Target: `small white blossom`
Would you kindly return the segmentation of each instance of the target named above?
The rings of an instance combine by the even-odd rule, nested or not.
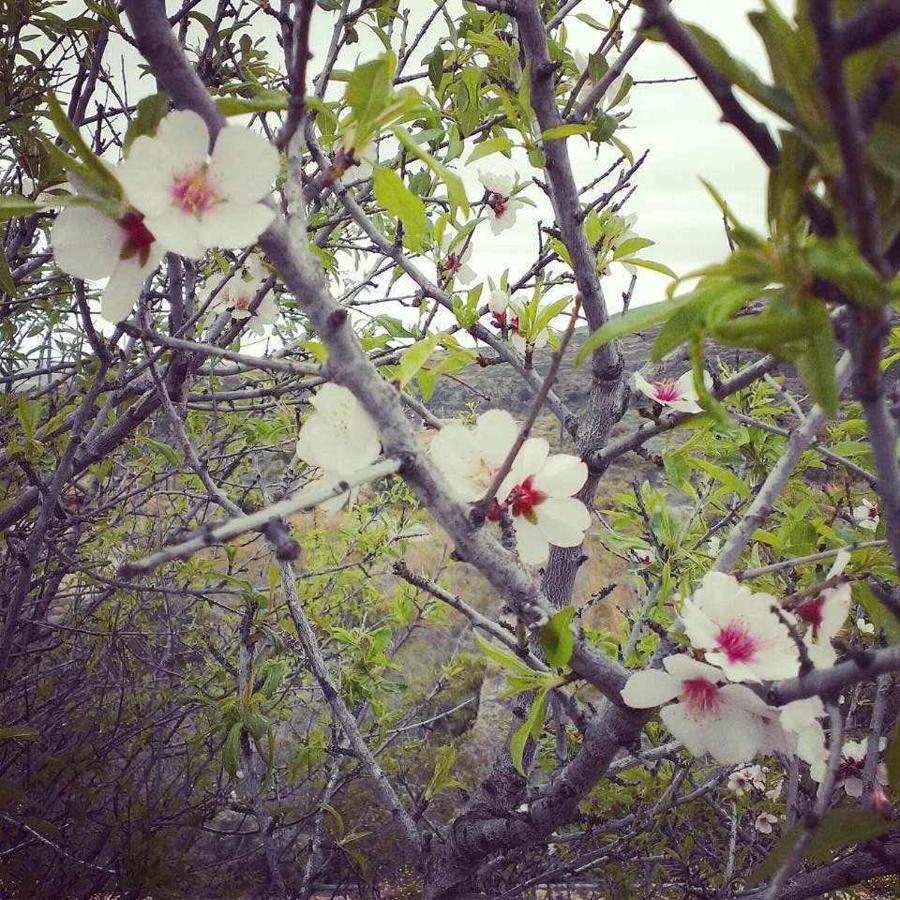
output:
[[[471,241],[462,248],[458,247],[450,249],[451,239],[444,235],[440,244],[441,257],[438,266],[439,271],[463,284],[469,284],[476,280],[477,275],[468,263],[472,253]]]
[[[665,671],[650,669],[637,672],[630,677],[622,692],[623,702],[635,708],[650,708],[664,704],[659,715],[671,733],[695,756],[709,755],[723,765],[735,765],[749,761],[758,754],[772,750],[772,719],[775,712],[745,685],[720,683],[726,678],[721,670],[682,654],[666,657],[663,661]]]
[[[661,380],[650,383],[644,376],[637,372],[633,375],[633,383],[635,388],[661,406],[685,413],[699,413],[704,410],[698,401],[698,395],[694,385],[692,372],[688,371],[675,380]],[[704,372],[704,382],[709,389],[712,385],[712,379],[708,372]]]
[[[496,236],[514,225],[518,210],[524,206],[522,202],[512,196],[515,186],[512,178],[498,173],[479,171],[478,176],[488,195],[486,203],[489,212],[491,229]]]
[[[248,324],[249,329],[260,336],[264,333],[264,326],[272,324],[277,320],[278,308],[271,290],[264,295],[255,311],[251,311],[252,304],[266,279],[267,274],[261,262],[252,256],[245,266],[243,271],[239,269],[225,284],[213,298],[211,309],[229,309],[234,320],[251,320]]]
[[[772,833],[774,825],[778,822],[778,818],[773,814],[766,812],[762,812],[757,817],[754,824],[755,829],[762,834],[768,834]]]
[[[855,523],[861,529],[875,532],[880,521],[879,511],[877,505],[863,497],[860,504],[854,507],[852,511],[852,516]]]
[[[737,769],[729,775],[727,787],[738,796],[751,793],[753,789],[763,791],[765,787],[765,776],[762,767],[758,765],[753,765]]]
[[[145,215],[149,229],[166,248],[190,258],[200,258],[206,249],[214,247],[239,248],[252,244],[274,219],[274,210],[258,201],[268,194],[279,169],[278,152],[265,138],[243,127],[227,126],[218,133],[211,157],[208,153],[209,134],[203,119],[193,111],[181,110],[170,113],[162,120],[155,137],[143,136],[137,138],[120,170],[120,179],[133,203]]]
[[[310,466],[318,467],[322,474],[315,487],[338,483],[372,464],[381,453],[380,439],[374,423],[351,391],[342,386],[329,383],[323,386],[311,400],[314,411],[303,424],[297,442],[296,455]],[[344,492],[320,505],[327,512],[338,511],[348,500],[352,506],[358,490]]]
[[[856,620],[857,629],[861,634],[872,635],[875,633],[875,627],[874,623],[868,622],[865,618],[861,617]]]
[[[860,741],[848,740],[843,743],[840,763],[836,776],[836,787],[842,787],[847,795],[855,799],[861,798],[863,791],[863,782],[862,777],[868,749],[868,738],[864,738]],[[889,783],[887,768],[884,763],[878,763],[875,772],[875,781],[883,787]],[[886,745],[886,738],[881,738],[879,742],[879,754]]]
[[[490,312],[494,315],[498,316],[505,313],[510,303],[510,298],[508,292],[498,289],[493,289],[490,294],[488,303]]]
[[[765,796],[771,801],[775,801],[779,799],[782,793],[784,783],[784,779],[779,779],[771,789],[765,792]]]
[[[804,641],[811,660],[817,668],[828,668],[834,665],[837,655],[832,645],[832,641],[844,626],[850,611],[851,601],[851,588],[849,582],[845,581],[833,587],[823,590],[816,596],[798,605],[794,611],[798,618],[809,625]],[[850,554],[843,549],[837,555],[835,561],[827,575],[826,580],[834,579],[842,573],[850,559]]]
[[[786,704],[782,709],[779,716],[780,724],[788,739],[788,749],[809,765],[811,778],[819,783],[824,776],[828,759],[828,754],[824,730],[820,721],[825,714],[825,709],[820,697],[811,697]]]
[[[799,667],[799,655],[789,631],[771,609],[778,602],[768,594],[752,592],[733,577],[719,572],[710,572],[703,579],[699,587],[683,605],[682,618],[687,635],[694,647],[704,650],[707,661],[722,668],[729,679],[740,681],[787,678],[796,675]]]

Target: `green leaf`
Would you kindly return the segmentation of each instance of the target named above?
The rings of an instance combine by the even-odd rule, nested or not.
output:
[[[50,92],[47,96],[47,104],[50,117],[60,136],[67,142],[84,166],[86,180],[100,192],[101,196],[110,196],[118,200],[123,198],[123,191],[115,177],[99,157],[92,152],[82,137],[78,129],[67,117],[54,94]]]
[[[468,158],[466,162],[470,164],[478,160],[495,153],[506,153],[512,149],[513,145],[512,140],[504,136],[487,139],[477,144]]]
[[[831,416],[836,415],[839,399],[835,363],[836,346],[831,319],[825,306],[814,302],[807,318],[809,322],[806,350],[795,362],[799,373],[814,400]]]
[[[135,113],[128,127],[124,141],[124,149],[126,156],[131,145],[137,137],[146,135],[151,137],[155,134],[161,120],[166,114],[168,110],[169,100],[168,93],[158,92],[142,99],[138,102]]]
[[[464,216],[468,217],[470,209],[464,185],[460,177],[436,160],[433,156],[418,145],[406,129],[393,128],[392,132],[399,142],[416,157],[425,163],[444,183],[447,189],[451,210],[451,215],[455,215],[457,210],[461,210]]]
[[[842,238],[833,239],[811,239],[806,255],[815,274],[837,285],[852,298],[865,305],[877,308],[886,305],[892,296],[897,297],[897,288],[882,279],[852,243]]]
[[[633,237],[625,240],[616,247],[613,259],[617,260],[623,257],[629,257],[633,254],[654,244],[652,240],[640,237]]]
[[[665,275],[674,280],[678,277],[674,271],[663,263],[634,257],[626,257],[618,260],[619,262],[650,270]]]
[[[800,825],[795,825],[784,834],[765,858],[750,874],[746,880],[746,886],[750,888],[770,878],[788,858],[801,832]]]
[[[15,283],[4,251],[0,247],[0,288],[7,293],[9,297],[14,297],[17,292],[17,287]]]
[[[853,805],[843,805],[831,809],[826,813],[806,849],[805,858],[818,863],[824,863],[830,860],[834,851],[871,840],[897,827],[897,823],[888,822],[872,810]]]
[[[352,111],[353,117],[358,126],[364,126],[373,122],[385,108],[390,97],[391,83],[396,65],[396,57],[391,53],[386,53],[366,63],[359,65],[350,76],[345,93],[345,99]]]
[[[11,740],[13,739],[25,741],[35,741],[39,738],[40,734],[38,729],[32,727],[19,725],[17,726],[8,726],[0,727],[0,740]]]
[[[624,335],[637,333],[669,319],[688,302],[693,299],[693,293],[683,297],[638,307],[629,310],[626,314],[613,317],[591,334],[579,350],[575,357],[575,367],[580,366],[593,351]]]
[[[592,125],[585,123],[574,123],[554,127],[543,131],[540,138],[545,142],[553,140],[565,139],[570,136],[590,133],[593,127]]]
[[[546,626],[540,630],[539,640],[550,665],[556,668],[565,668],[571,658],[574,645],[574,637],[571,626],[575,613],[575,608],[570,606],[559,611],[552,616]]]
[[[232,725],[228,732],[223,748],[223,766],[226,772],[233,777],[236,775],[238,768],[240,748],[240,740],[243,724],[239,722]]]
[[[216,99],[216,104],[222,113],[226,116],[266,112],[275,112],[287,110],[290,98],[288,92],[272,89],[266,89],[260,91],[251,97],[224,97]]]
[[[178,451],[172,446],[145,436],[143,442],[160,455],[173,467],[180,468],[182,463],[181,457]]]
[[[473,637],[478,646],[485,655],[504,670],[529,678],[536,674],[543,674],[536,672],[523,660],[512,651],[507,648],[488,641],[475,631]]]
[[[513,764],[518,773],[525,777],[523,764],[525,748],[529,737],[537,742],[543,729],[546,699],[549,688],[545,688],[538,692],[533,702],[527,719],[514,734],[511,740],[510,751]]]
[[[26,216],[40,209],[37,204],[21,195],[14,194],[0,195],[0,223],[13,218],[18,218]]]
[[[379,166],[373,169],[374,195],[387,212],[401,220],[408,237],[410,249],[420,248],[425,235],[427,223],[425,206],[421,199],[411,192],[400,177],[394,170]]]
[[[404,351],[399,360],[397,374],[401,387],[405,387],[423,366],[438,344],[438,335],[432,335],[422,340],[417,342]]]
[[[441,749],[436,760],[432,777],[425,791],[424,796],[426,800],[430,800],[439,792],[451,787],[463,787],[460,782],[450,777],[456,758],[456,751],[452,745],[447,745]]]
[[[729,470],[701,458],[691,457],[687,460],[693,468],[701,470],[720,482],[740,497],[746,499],[749,495],[749,488],[745,481],[735,475]]]

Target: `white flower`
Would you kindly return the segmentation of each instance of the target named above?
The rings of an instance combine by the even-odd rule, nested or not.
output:
[[[495,289],[491,291],[488,303],[490,312],[496,316],[505,313],[510,302],[510,298],[508,292],[499,289]]]
[[[511,196],[514,190],[514,183],[512,178],[498,173],[479,171],[478,177],[488,194],[486,204],[489,211],[491,230],[496,235],[513,226],[515,221],[518,210],[524,206],[523,202]]]
[[[667,703],[659,714],[671,733],[695,756],[710,755],[722,765],[736,765],[747,761],[770,748],[769,723],[774,712],[745,685],[731,684],[720,685],[725,677],[722,671],[684,654],[666,657],[663,661],[665,671],[649,669],[632,674],[622,691],[622,699],[627,705],[637,708],[650,708]],[[678,698],[678,703],[668,703]]]
[[[830,668],[836,661],[837,655],[831,643],[843,627],[849,614],[851,603],[851,588],[849,582],[845,581],[836,586],[822,591],[815,597],[807,600],[795,607],[794,612],[803,621],[810,624],[804,639],[810,659],[817,668]],[[846,550],[841,550],[825,579],[829,580],[840,575],[850,559],[850,555]]]
[[[218,133],[212,155],[208,156],[209,134],[203,119],[192,111],[181,110],[170,113],[161,122],[155,137],[141,136],[133,143],[128,157],[120,168],[120,179],[131,200],[146,217],[148,227],[165,247],[187,257],[200,258],[208,247],[238,248],[252,244],[274,219],[274,211],[259,201],[268,194],[279,169],[278,152],[263,137],[243,127],[227,126]]]
[[[864,738],[860,741],[848,740],[842,745],[841,760],[836,776],[836,787],[842,787],[848,796],[858,800],[863,794],[863,784],[862,777],[868,749],[868,738]],[[875,774],[876,782],[883,786],[889,783],[887,768],[883,763],[878,763]],[[883,750],[886,744],[886,738],[881,738],[879,744],[879,753]]]
[[[707,553],[713,557],[717,557],[721,548],[721,538],[717,535],[711,535],[706,544]]]
[[[858,527],[873,532],[877,529],[880,519],[879,511],[877,506],[867,499],[863,498],[860,504],[853,508],[852,513],[853,520]]]
[[[779,779],[771,789],[765,792],[765,796],[771,801],[775,801],[779,799],[782,793],[784,783],[784,779]]]
[[[549,338],[549,334],[546,328],[542,329],[530,340],[526,340],[526,337],[518,330],[519,326],[519,317],[514,317],[510,322],[509,341],[518,352],[524,356],[529,346],[535,349],[540,349],[547,345]]]
[[[787,678],[796,675],[799,667],[799,656],[790,633],[771,609],[778,602],[768,594],[752,592],[732,576],[717,572],[710,572],[703,579],[700,586],[683,605],[682,618],[687,635],[694,647],[704,650],[707,661],[722,668],[728,678],[737,681]]]
[[[609,98],[614,101],[619,94],[624,78],[624,72],[613,80],[604,92],[598,99]],[[589,59],[580,49],[573,51],[573,58],[580,75],[584,74],[588,70],[589,64]],[[578,93],[578,99],[581,100],[588,95],[594,84],[594,80],[589,77]],[[612,108],[608,105],[605,109]]]
[[[342,184],[346,185],[361,180],[367,180],[372,178],[374,166],[377,165],[377,148],[373,142],[369,142],[362,149],[342,147],[338,155],[342,157],[344,161],[350,160],[339,179]]]
[[[472,252],[471,241],[461,249],[457,247],[450,251],[451,240],[445,235],[440,242],[441,257],[438,267],[439,271],[450,277],[457,279],[463,284],[469,284],[476,280],[477,274],[468,264]]]
[[[213,299],[212,309],[230,309],[234,320],[243,320],[250,319],[249,329],[260,336],[264,333],[264,326],[272,324],[277,320],[278,308],[271,290],[264,295],[255,311],[251,311],[251,306],[267,277],[266,271],[259,260],[252,256],[245,266],[243,271],[239,269],[225,284]]]
[[[763,791],[765,787],[765,776],[762,767],[758,765],[754,765],[741,768],[731,773],[728,779],[727,787],[738,796],[751,793],[753,789]]]
[[[704,410],[698,401],[698,395],[693,382],[693,373],[688,371],[676,380],[662,380],[651,383],[647,381],[645,377],[638,372],[633,375],[633,384],[635,388],[661,406],[685,413],[699,413]],[[712,379],[708,372],[704,371],[704,382],[709,389],[712,385]]]
[[[296,453],[298,458],[322,471],[322,477],[316,486],[332,483],[336,484],[372,464],[380,456],[381,448],[377,430],[374,423],[353,394],[345,387],[329,383],[323,386],[311,400],[314,410],[302,427],[297,442]],[[338,511],[348,499],[352,506],[357,490],[345,492],[320,505],[328,512]]]
[[[819,783],[823,779],[827,765],[828,757],[824,730],[820,720],[825,714],[825,708],[820,698],[812,697],[786,704],[781,710],[779,718],[781,726],[789,741],[789,750],[809,765],[811,778]]]
[[[550,546],[577,547],[583,542],[585,532],[590,525],[590,514],[582,502],[572,496],[582,487],[588,476],[587,465],[576,457],[566,454],[549,455],[549,444],[544,438],[531,438],[524,443],[509,474],[497,494],[497,501],[508,506],[516,533],[517,550],[522,561],[534,565],[542,564],[548,559]]]
[[[75,277],[90,280],[109,279],[104,289],[101,301],[101,317],[112,323],[122,321],[131,313],[144,282],[158,266],[164,253],[163,247],[147,227],[143,216],[132,208],[115,220],[91,206],[72,206],[65,207],[58,215],[51,233],[51,242],[56,262],[60,269]]]
[[[490,410],[478,416],[474,428],[468,428],[457,422],[448,423],[434,436],[430,448],[430,453],[435,464],[450,482],[451,489],[460,500],[473,503],[485,494],[493,479],[494,474],[506,458],[517,437],[519,429],[512,416],[504,410]]]
[[[757,817],[754,824],[755,829],[762,834],[768,834],[772,833],[774,825],[778,822],[778,818],[773,814],[766,812],[762,812]]]
[[[875,627],[874,623],[868,622],[865,618],[859,617],[856,622],[857,628],[860,633],[863,634],[871,635],[875,633]]]
[[[654,550],[648,547],[642,547],[633,550],[633,554],[639,564],[646,567],[653,565],[657,562],[657,556]]]

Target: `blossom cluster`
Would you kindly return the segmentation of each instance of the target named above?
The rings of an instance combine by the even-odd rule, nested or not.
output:
[[[812,779],[822,781],[828,756],[822,720],[826,712],[818,696],[793,702],[780,709],[767,705],[749,685],[763,681],[796,677],[800,673],[801,657],[818,669],[834,666],[837,655],[832,643],[846,623],[851,604],[850,584],[842,575],[850,555],[842,551],[827,576],[824,589],[788,610],[773,596],[752,591],[732,576],[717,572],[708,573],[691,596],[682,603],[681,621],[692,652],[665,657],[662,669],[650,669],[632,674],[623,691],[623,701],[634,708],[662,707],[660,715],[667,728],[695,756],[709,755],[724,765],[744,764],[761,754],[794,754],[808,765]],[[758,786],[757,770],[743,769],[741,785]]]
[[[171,111],[160,123],[155,136],[142,135],[133,142],[125,160],[111,172],[122,188],[124,200],[113,210],[86,186],[82,188],[83,198],[66,206],[57,218],[50,238],[58,267],[75,277],[95,280],[109,278],[102,297],[101,316],[111,322],[119,322],[130,314],[142,287],[168,251],[197,260],[210,248],[242,248],[253,244],[274,219],[274,210],[261,201],[269,192],[279,169],[278,152],[265,138],[243,127],[227,126],[220,131],[209,154],[209,132],[202,118],[190,110]]]

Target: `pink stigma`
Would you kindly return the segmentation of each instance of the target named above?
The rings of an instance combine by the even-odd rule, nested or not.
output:
[[[716,640],[718,647],[724,652],[730,664],[747,662],[754,658],[758,649],[757,640],[741,624],[732,623],[720,630]]]
[[[660,381],[654,383],[654,393],[655,399],[661,402],[671,402],[680,399],[681,395],[680,391],[676,383],[671,381]]]
[[[180,174],[175,176],[172,188],[172,196],[175,203],[184,213],[192,215],[200,215],[206,212],[219,201],[219,197],[208,178],[205,167],[199,167],[195,166]]]
[[[533,487],[533,476],[528,476],[524,481],[512,488],[509,496],[513,516],[522,516],[530,521],[534,520],[534,508],[546,499],[547,495]]]
[[[702,713],[709,711],[713,712],[717,710],[719,705],[719,688],[712,682],[702,677],[698,677],[682,681],[681,699],[692,711]]]
[[[452,274],[454,274],[461,268],[461,260],[456,254],[449,254],[446,258],[444,265],[446,270]]]
[[[815,636],[823,621],[823,609],[825,601],[825,594],[820,594],[812,599],[808,600],[797,606],[795,611],[800,618],[811,625],[813,629],[813,635]]]
[[[506,212],[508,208],[508,198],[496,192],[492,192],[487,201],[488,204],[493,211],[496,218],[501,218]]]

